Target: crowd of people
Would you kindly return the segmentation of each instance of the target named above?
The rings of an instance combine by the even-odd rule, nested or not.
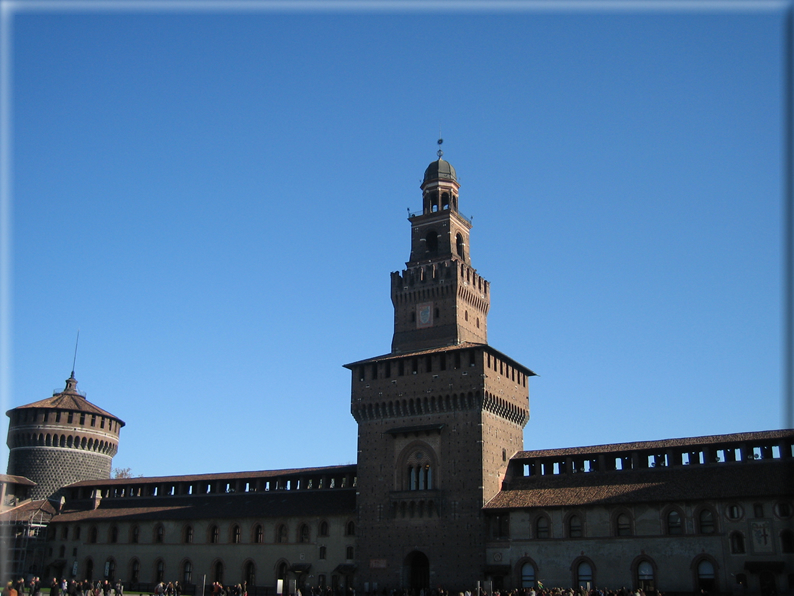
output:
[[[106,580],[98,580],[94,582],[87,580],[70,580],[53,578],[50,582],[42,582],[39,577],[33,577],[28,583],[22,578],[15,581],[9,581],[1,596],[42,596],[42,590],[48,588],[50,596],[123,596],[123,586],[120,581],[113,584]]]

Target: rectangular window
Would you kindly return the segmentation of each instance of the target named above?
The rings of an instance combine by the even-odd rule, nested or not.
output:
[[[96,415],[92,415],[91,421],[91,425],[92,427],[96,426]]]
[[[755,518],[762,518],[764,515],[763,505],[759,503],[757,503],[753,505],[754,515]]]
[[[398,365],[398,372],[399,376],[403,376],[404,374],[404,362],[403,360],[399,360]]]
[[[82,426],[86,425],[85,424],[86,415],[85,413],[81,413],[80,418],[80,422],[78,423]]]
[[[391,362],[386,362],[385,365],[385,378],[390,378],[391,376]]]
[[[74,423],[73,422],[73,412],[69,412],[68,415],[67,423],[70,424]]]

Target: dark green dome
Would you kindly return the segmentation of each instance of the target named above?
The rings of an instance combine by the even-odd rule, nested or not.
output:
[[[431,162],[425,170],[423,184],[431,181],[440,179],[447,180],[451,180],[457,182],[455,169],[450,163],[440,158],[436,161]]]

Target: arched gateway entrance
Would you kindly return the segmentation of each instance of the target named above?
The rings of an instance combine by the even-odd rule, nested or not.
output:
[[[404,566],[404,572],[409,588],[415,590],[425,589],[429,588],[429,561],[426,555],[419,551],[413,551],[405,557]]]

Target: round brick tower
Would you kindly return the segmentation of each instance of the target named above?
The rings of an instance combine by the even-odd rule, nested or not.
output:
[[[113,457],[117,452],[120,429],[126,424],[118,418],[89,402],[77,388],[77,382],[72,372],[64,390],[47,399],[12,409],[6,412],[10,419],[7,443],[10,451],[7,474],[26,477],[38,484],[31,493],[34,500],[55,496],[62,487],[81,480],[106,479],[110,477]]]

